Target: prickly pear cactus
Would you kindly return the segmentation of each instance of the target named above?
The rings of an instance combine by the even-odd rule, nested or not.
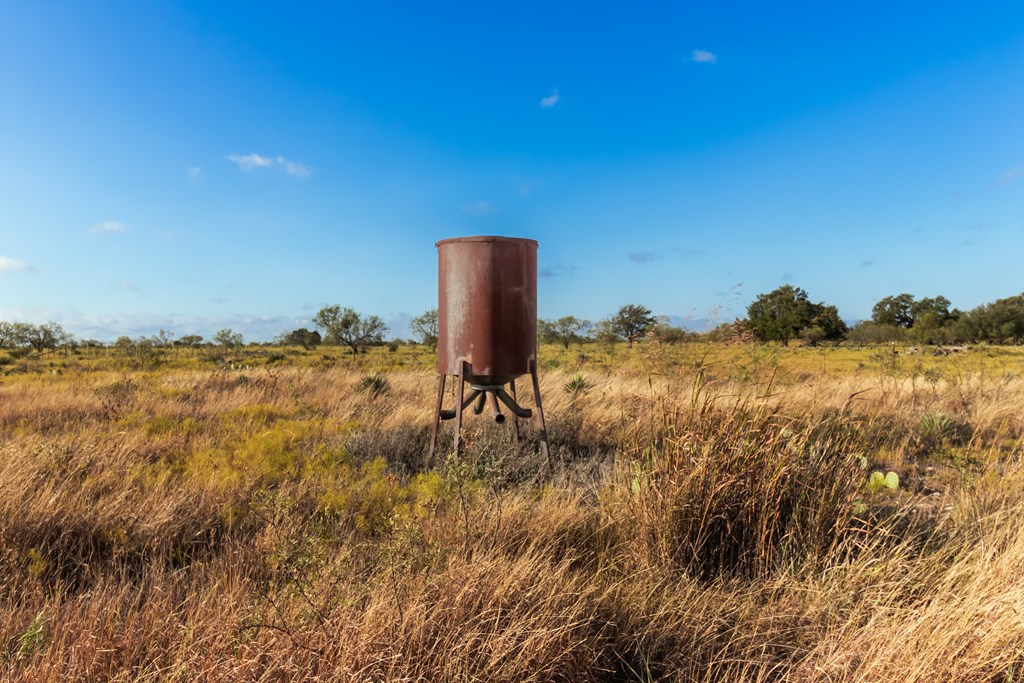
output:
[[[884,490],[893,491],[898,490],[900,485],[900,480],[898,474],[892,471],[886,473],[876,470],[871,472],[865,488],[868,493],[876,493]]]

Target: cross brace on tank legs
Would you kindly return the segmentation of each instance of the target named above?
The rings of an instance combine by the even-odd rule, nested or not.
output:
[[[492,416],[497,424],[503,424],[507,418],[501,411],[499,403],[504,404],[512,414],[516,441],[518,442],[520,434],[519,418],[527,419],[533,417],[534,411],[520,406],[517,402],[515,378],[508,383],[510,391],[506,391],[504,384],[492,385],[469,383],[469,395],[465,395],[466,378],[473,376],[471,363],[462,360],[459,367],[459,372],[455,377],[457,384],[455,409],[442,409],[447,375],[442,374],[439,380],[428,462],[433,465],[439,427],[441,421],[454,419],[454,451],[457,458],[461,453],[461,434],[463,411],[471,406],[473,413],[478,415],[482,413],[485,405],[488,405]],[[532,358],[529,363],[529,374],[531,375],[537,416],[539,420],[539,434],[542,450],[550,468],[551,460],[538,376],[536,361]]]

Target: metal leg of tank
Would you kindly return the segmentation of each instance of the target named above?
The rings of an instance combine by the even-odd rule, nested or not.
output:
[[[535,359],[531,359],[530,364],[530,370],[534,391],[534,398],[540,423],[540,434],[542,449],[544,454],[548,461],[549,469],[552,469],[552,464],[549,447],[548,439],[539,384],[539,378]]]
[[[513,411],[513,422],[515,443],[519,444],[520,436],[520,431],[519,418],[515,411]],[[513,379],[510,383],[510,389],[513,402],[518,403],[516,396],[516,389],[515,380]]]
[[[458,385],[457,394],[454,441],[454,455],[457,459],[460,456],[462,419],[464,407],[465,381],[465,377],[470,374],[467,362],[461,361],[459,369],[459,373],[457,379]]]
[[[441,419],[441,415],[446,378],[446,374],[440,374],[439,381],[438,392],[434,415],[428,460],[428,467],[433,467],[438,432]]]

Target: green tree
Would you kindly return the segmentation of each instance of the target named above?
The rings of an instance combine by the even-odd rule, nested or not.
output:
[[[13,344],[16,338],[16,329],[15,324],[4,321],[0,321],[0,348],[1,348],[9,344]]]
[[[872,321],[877,324],[905,328],[909,328],[913,325],[914,317],[914,297],[908,293],[902,293],[897,295],[885,297],[876,303],[872,310]]]
[[[849,328],[839,315],[836,307],[832,305],[818,304],[810,304],[811,317],[809,326],[800,332],[799,336],[814,344],[823,341],[833,341],[841,339],[847,334]]]
[[[784,285],[769,293],[760,295],[748,306],[748,321],[753,331],[761,341],[780,341],[788,345],[790,340],[797,337],[800,331],[808,327],[813,317],[811,305],[805,290],[789,285]]]
[[[630,347],[634,342],[643,338],[651,327],[657,323],[658,319],[652,315],[651,310],[641,305],[630,304],[621,307],[615,316],[609,320],[611,328],[619,337],[626,339]]]
[[[676,327],[671,325],[666,322],[659,322],[651,331],[651,335],[659,341],[668,344],[675,344],[687,341],[696,337],[695,334],[681,327]]]
[[[550,320],[542,319],[538,321],[538,334],[543,341],[551,343],[561,343],[565,349],[569,348],[571,343],[583,341],[583,334],[592,326],[589,321],[575,318],[574,316],[565,316],[556,320]]]
[[[53,321],[39,325],[24,323],[14,323],[14,335],[17,343],[28,346],[40,353],[48,349],[54,349],[70,341],[71,337],[59,324]]]
[[[321,344],[322,338],[318,331],[311,331],[305,328],[301,328],[282,334],[279,340],[282,345],[287,345],[302,346],[304,349],[309,350],[314,348]]]
[[[379,317],[372,315],[365,318],[351,308],[347,307],[343,308],[337,305],[323,307],[313,318],[314,324],[324,332],[323,338],[325,343],[346,345],[351,349],[354,355],[364,351],[368,345],[382,343],[383,335],[387,330],[387,326]]]
[[[893,326],[880,324],[873,321],[868,320],[858,322],[849,331],[847,335],[848,341],[858,344],[876,344],[892,342],[897,340],[900,335],[900,329]]]
[[[930,316],[932,324],[942,325],[955,317],[955,312],[950,311],[950,301],[943,296],[938,296],[933,298],[924,298],[914,301],[911,306],[911,315],[912,317],[911,326],[917,325],[922,316]]]
[[[1024,293],[982,305],[963,315],[955,328],[961,333],[962,338],[998,342],[1021,343],[1024,339]]]
[[[780,341],[787,345],[793,338],[802,337],[813,343],[824,340],[837,340],[847,333],[847,327],[840,317],[835,306],[811,302],[803,289],[789,285],[784,285],[769,293],[760,295],[748,308],[748,324],[759,340],[766,341]]]
[[[114,346],[121,355],[133,366],[144,369],[148,367],[155,368],[161,363],[161,354],[157,347],[162,343],[162,336],[147,337],[141,336],[134,340],[126,336],[121,336],[115,341]]]
[[[419,342],[432,348],[436,348],[438,342],[439,334],[438,312],[437,308],[433,308],[414,318],[410,322],[410,327],[414,336]]]
[[[228,328],[219,330],[213,337],[212,340],[215,344],[228,348],[240,347],[243,343],[243,335]]]
[[[193,348],[198,347],[203,341],[203,337],[195,334],[188,334],[190,335],[185,335],[174,341],[174,345]]]

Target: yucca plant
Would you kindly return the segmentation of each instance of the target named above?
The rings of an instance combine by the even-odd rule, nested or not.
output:
[[[575,399],[587,393],[594,387],[586,376],[580,373],[575,373],[563,387],[563,391],[572,398]]]
[[[388,381],[384,376],[377,374],[363,376],[360,380],[359,385],[359,391],[376,396],[384,395],[390,391],[390,385]]]

